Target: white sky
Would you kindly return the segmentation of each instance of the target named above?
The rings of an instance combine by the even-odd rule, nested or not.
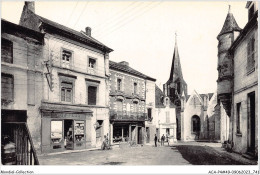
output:
[[[177,1],[128,1],[124,2],[120,1],[111,1],[107,2],[101,1],[37,1],[35,4],[35,12],[39,15],[79,31],[84,29],[89,25],[92,29],[92,36],[114,50],[110,55],[110,59],[117,62],[124,61],[129,62],[130,66],[147,75],[157,79],[156,83],[160,88],[168,80],[170,72],[175,40],[175,30],[178,34],[178,47],[184,78],[188,85],[188,93],[190,94],[194,89],[199,93],[207,93],[216,91],[217,69],[217,45],[218,43],[216,38],[222,27],[228,11],[228,5],[231,4],[231,10],[239,26],[243,28],[247,21],[247,16],[246,1],[221,1],[215,2],[203,1],[199,2]],[[14,23],[18,24],[24,3],[19,1],[2,2],[1,7],[1,17]]]

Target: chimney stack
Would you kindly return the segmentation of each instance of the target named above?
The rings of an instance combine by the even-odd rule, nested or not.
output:
[[[25,1],[25,5],[27,8],[28,9],[34,13],[35,13],[35,2],[33,1]]]
[[[91,36],[91,28],[90,27],[86,27],[85,29],[86,35]]]

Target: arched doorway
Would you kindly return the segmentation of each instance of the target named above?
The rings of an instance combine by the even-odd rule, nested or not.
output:
[[[195,140],[198,140],[199,138],[201,127],[200,117],[196,115],[194,115],[193,117],[192,115],[191,124],[191,132],[196,135],[195,138]]]

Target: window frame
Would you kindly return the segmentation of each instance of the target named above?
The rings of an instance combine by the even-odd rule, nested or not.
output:
[[[59,99],[61,103],[66,103],[70,104],[73,103],[71,104],[75,103],[75,84],[76,76],[75,78],[73,77],[69,77],[69,74],[68,76],[64,75],[60,75],[58,76],[59,78]],[[66,95],[65,97],[65,101],[62,101],[61,93],[63,92],[61,92],[62,88],[62,82],[69,83],[73,84],[72,85],[71,100],[71,102],[67,102],[66,99]]]
[[[63,68],[72,69],[73,65],[74,56],[74,52],[72,50],[61,47],[61,53],[60,62],[60,66]],[[64,50],[66,52],[70,52],[71,54],[71,58],[69,62],[69,67],[64,66],[63,59],[63,54]]]
[[[249,74],[255,70],[255,48],[256,50],[255,45],[255,37],[254,35],[250,37],[247,43],[247,68],[246,66],[247,70],[248,75]]]
[[[13,52],[13,41],[10,40],[5,38],[1,37],[1,61],[6,63],[13,64],[14,63]],[[3,46],[5,46],[3,43],[5,42],[11,45],[11,49],[10,47],[11,53],[11,58],[10,62],[8,62],[2,59],[3,57],[2,52]]]
[[[117,86],[117,90],[119,91],[123,91],[122,86],[122,78],[117,78],[117,82],[116,80]],[[120,79],[120,84],[119,82]]]
[[[133,92],[134,94],[138,94],[138,84],[139,83],[135,82],[133,84]]]
[[[99,88],[100,82],[97,81],[96,83],[95,80],[86,79],[85,82],[86,80],[86,103],[87,105],[91,105],[94,106],[99,104]],[[88,98],[89,100],[88,95],[88,88],[89,86],[96,87],[96,103],[95,105],[89,104]]]
[[[91,57],[88,56],[88,60],[87,65],[88,63],[87,67],[91,69],[97,69],[97,58]],[[92,67],[90,67],[90,60],[94,60],[95,62],[94,66]]]
[[[241,120],[241,102],[237,103],[236,104],[236,113],[237,111],[236,116],[236,132],[237,134],[241,134],[241,126],[240,128]]]

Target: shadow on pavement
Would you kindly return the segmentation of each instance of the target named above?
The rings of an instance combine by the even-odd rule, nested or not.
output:
[[[212,148],[207,146],[203,146],[185,145],[179,145],[171,148],[171,149],[175,150],[176,149],[180,152],[183,158],[189,162],[194,165],[246,165],[243,163],[232,159],[226,155],[218,152]]]

